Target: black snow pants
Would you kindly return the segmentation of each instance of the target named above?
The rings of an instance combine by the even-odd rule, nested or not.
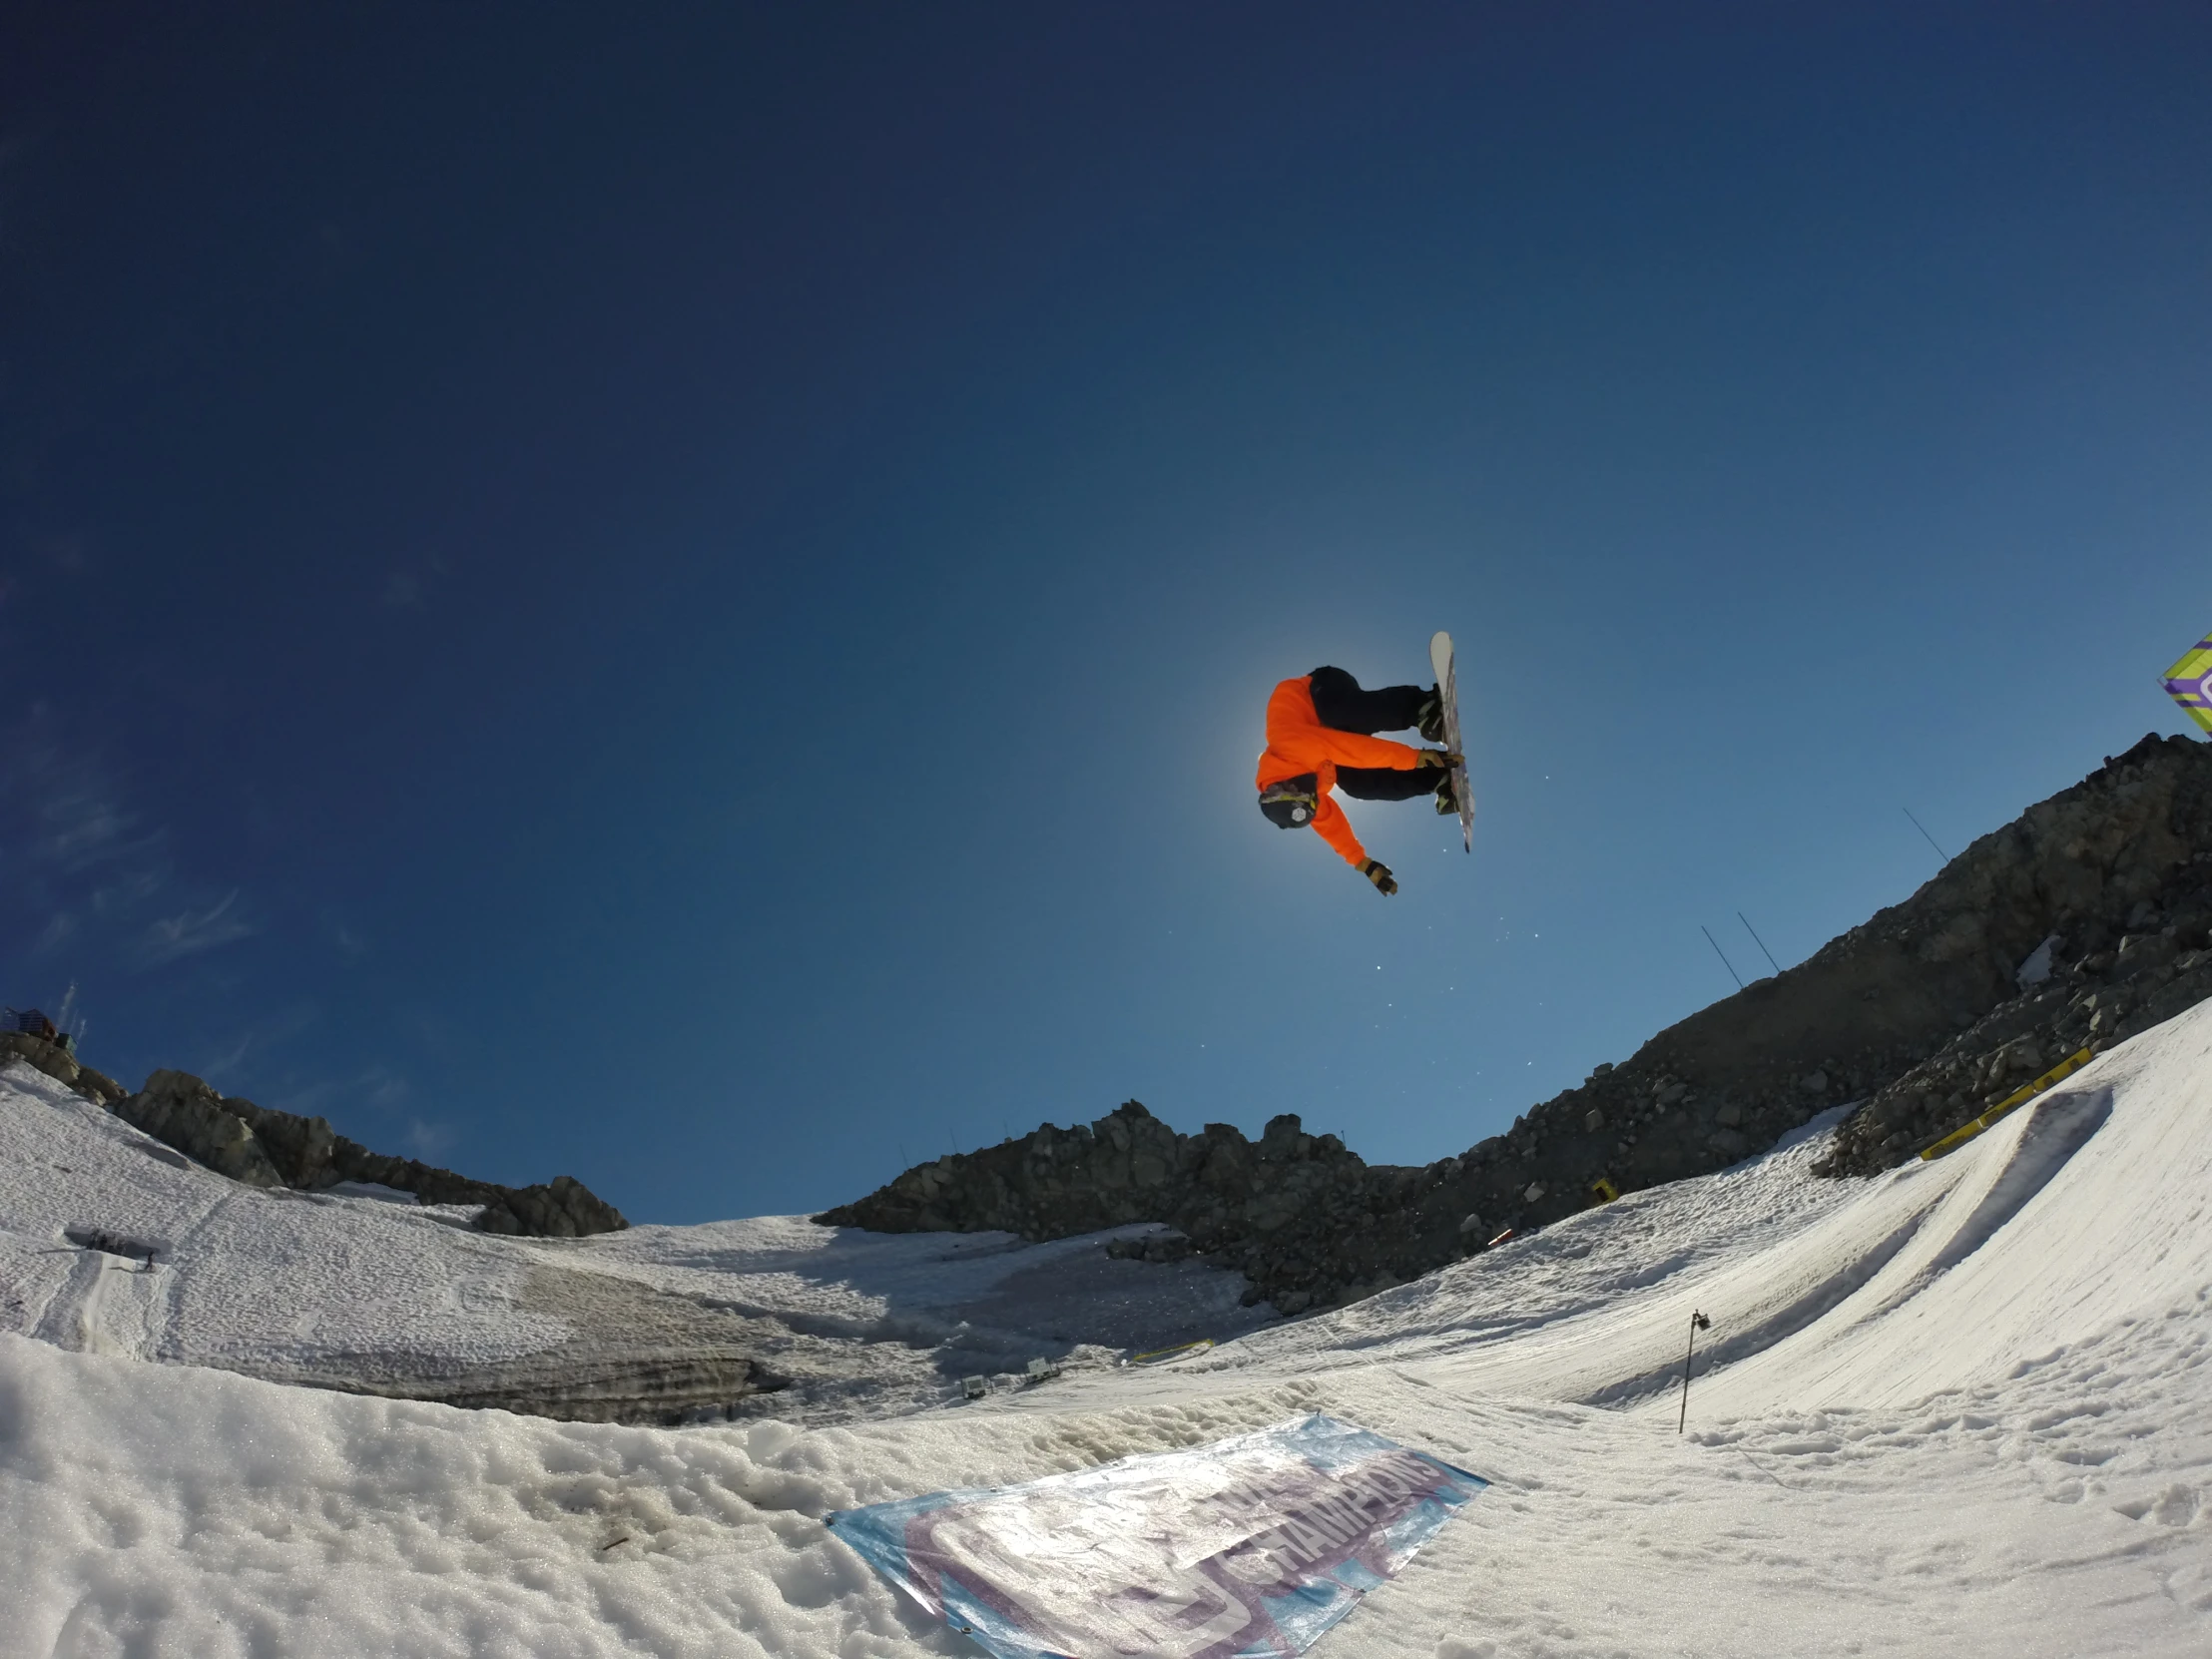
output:
[[[1330,728],[1369,735],[1413,728],[1428,691],[1415,686],[1397,686],[1365,691],[1348,671],[1326,666],[1312,672],[1311,690],[1319,720]],[[1433,794],[1450,778],[1447,768],[1404,769],[1337,767],[1337,786],[1350,798],[1377,801],[1403,801]]]

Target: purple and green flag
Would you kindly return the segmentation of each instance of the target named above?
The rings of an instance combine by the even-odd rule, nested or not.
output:
[[[2180,705],[2201,728],[2212,732],[2212,636],[2207,636],[2168,669],[2162,680],[2163,689]]]

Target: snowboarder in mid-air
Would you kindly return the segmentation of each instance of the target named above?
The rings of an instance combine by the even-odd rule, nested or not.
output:
[[[1312,827],[1385,896],[1398,890],[1389,868],[1368,855],[1331,791],[1362,800],[1400,801],[1434,795],[1438,814],[1458,814],[1453,769],[1462,765],[1461,757],[1443,749],[1420,749],[1372,735],[1378,732],[1412,729],[1431,744],[1443,741],[1446,725],[1444,698],[1439,687],[1398,686],[1365,691],[1350,673],[1331,666],[1276,685],[1266,708],[1266,747],[1256,772],[1262,813],[1282,829]]]

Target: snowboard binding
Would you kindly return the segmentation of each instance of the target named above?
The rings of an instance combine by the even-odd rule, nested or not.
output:
[[[1431,690],[1419,707],[1416,717],[1416,730],[1424,741],[1433,744],[1441,744],[1445,736],[1445,722],[1441,689],[1433,685]]]

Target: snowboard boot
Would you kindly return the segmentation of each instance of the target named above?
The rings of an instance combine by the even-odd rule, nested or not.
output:
[[[1458,809],[1451,775],[1447,772],[1435,792],[1435,811],[1440,816],[1451,817],[1456,816]]]
[[[1416,718],[1416,729],[1420,737],[1428,743],[1442,743],[1444,735],[1444,727],[1440,688],[1433,687],[1419,707]]]

